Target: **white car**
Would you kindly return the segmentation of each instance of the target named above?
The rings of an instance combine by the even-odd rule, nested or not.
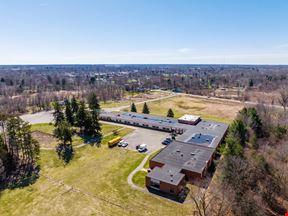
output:
[[[139,151],[137,152],[143,152],[147,150],[147,145],[145,144],[140,144],[137,150]]]
[[[124,142],[124,140],[121,140],[117,145],[118,147],[122,147],[122,146]]]
[[[122,146],[120,147],[124,147],[124,148],[128,146],[128,142],[122,142]]]

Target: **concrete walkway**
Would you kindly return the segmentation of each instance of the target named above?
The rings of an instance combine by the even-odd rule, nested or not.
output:
[[[140,164],[128,175],[127,181],[130,186],[134,189],[139,190],[137,191],[147,192],[149,191],[145,188],[140,187],[133,183],[133,177],[138,171],[142,170],[146,162],[149,158],[149,156],[154,152],[150,152],[152,153],[147,154]]]

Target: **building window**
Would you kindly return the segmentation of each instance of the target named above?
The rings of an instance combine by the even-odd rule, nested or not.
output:
[[[150,187],[155,189],[160,190],[160,181],[155,179],[152,179],[151,177],[150,182]]]
[[[170,193],[174,194],[174,189],[170,189]]]

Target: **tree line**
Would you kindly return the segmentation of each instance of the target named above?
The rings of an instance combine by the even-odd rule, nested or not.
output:
[[[253,215],[284,215],[288,209],[288,171],[287,167],[288,143],[288,120],[285,111],[261,105],[255,107],[245,108],[241,110],[236,118],[229,127],[228,133],[224,143],[219,150],[222,155],[222,159],[217,164],[216,177],[208,191],[200,193],[199,197],[193,197],[197,208],[196,215],[206,216],[211,215],[234,215],[238,216]]]
[[[142,113],[145,114],[150,114],[150,108],[149,108],[147,103],[145,102],[142,109]],[[166,116],[169,117],[174,118],[174,113],[172,109],[170,108],[169,108]],[[130,109],[131,112],[136,112],[137,114],[137,108],[135,104],[136,103],[132,103]]]
[[[39,165],[38,167],[37,162],[39,155],[39,143],[32,138],[30,125],[22,120],[18,117],[5,115],[6,114],[0,114],[0,125],[1,129],[0,138],[0,183],[2,189],[6,187],[12,188],[29,184],[37,179],[39,175]]]

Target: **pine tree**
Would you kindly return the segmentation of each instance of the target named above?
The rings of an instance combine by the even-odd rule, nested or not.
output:
[[[54,135],[60,142],[57,147],[56,150],[57,153],[60,159],[61,158],[66,163],[67,163],[72,159],[73,155],[72,139],[72,135],[73,135],[71,126],[68,122],[64,121],[63,121],[56,127],[54,131]]]
[[[136,112],[137,114],[137,109],[135,104],[133,102],[131,105],[131,112]]]
[[[97,98],[97,95],[95,93],[91,93],[91,95],[90,93],[87,99],[90,110],[94,111],[98,111],[98,112],[100,111],[100,107],[99,102]]]
[[[78,103],[75,97],[73,96],[71,100],[71,108],[73,115],[76,115],[77,111],[78,111],[79,107]]]
[[[54,135],[61,143],[65,145],[68,144],[72,144],[72,135],[73,135],[71,126],[68,122],[64,121],[63,120],[54,130]]]
[[[64,122],[65,117],[63,113],[61,105],[57,102],[54,102],[53,105],[54,110],[53,114],[54,120],[54,125],[56,126],[62,122],[63,120]]]
[[[149,108],[146,102],[145,101],[143,108],[142,113],[147,114],[151,113],[150,112]]]
[[[86,124],[85,130],[88,135],[93,136],[102,136],[101,133],[101,125],[99,122],[100,106],[99,102],[95,93],[91,93],[88,97],[88,102],[89,108],[91,112],[91,115],[87,115]]]
[[[81,101],[75,117],[75,121],[76,123],[75,125],[81,129],[79,130],[83,132],[85,124],[86,119],[87,121],[87,116],[88,114],[86,110],[84,101]]]
[[[67,99],[65,99],[65,117],[67,122],[72,126],[74,126],[74,118],[72,110],[70,101]]]
[[[167,117],[175,118],[174,117],[174,113],[172,109],[170,108],[167,113]]]

